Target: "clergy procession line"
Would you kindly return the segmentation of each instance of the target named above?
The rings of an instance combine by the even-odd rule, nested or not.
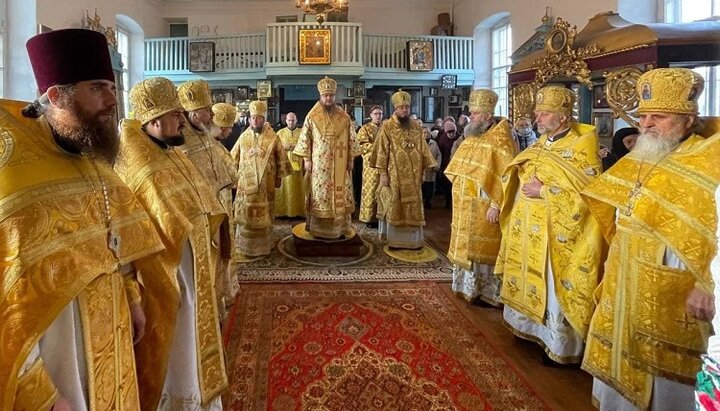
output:
[[[231,104],[213,104],[209,84],[199,79],[176,85],[162,77],[145,79],[130,90],[132,115],[115,124],[115,80],[104,36],[91,30],[67,29],[38,34],[26,45],[41,96],[31,104],[0,99],[0,245],[2,262],[0,317],[2,410],[23,409],[220,410],[228,379],[219,326],[226,306],[236,298],[238,263],[268,256],[273,246],[271,235],[275,216],[305,217],[305,229],[318,249],[334,254],[356,235],[350,222],[358,201],[360,221],[375,227],[391,249],[420,253],[424,246],[425,208],[430,207],[436,180],[452,212],[449,258],[453,265],[453,290],[468,301],[502,307],[505,324],[519,338],[535,341],[544,348],[546,364],[578,364],[594,378],[592,398],[600,410],[641,409],[691,410],[712,394],[720,343],[710,338],[714,313],[713,276],[720,276],[716,234],[720,147],[720,120],[698,117],[698,100],[705,82],[696,72],[679,68],[649,70],[637,80],[639,129],[633,148],[608,168],[604,165],[595,127],[573,120],[574,92],[561,85],[544,85],[535,96],[535,118],[515,119],[515,125],[493,113],[499,97],[489,88],[471,91],[467,125],[442,120],[432,132],[410,116],[410,94],[401,90],[392,95],[393,114],[384,121],[382,106],[372,106],[369,121],[357,131],[353,120],[335,103],[336,81],[326,76],[317,83],[319,99],[299,127],[296,113],[286,114],[287,127],[275,132],[267,121],[267,102],[251,102],[248,125],[229,150],[221,143],[236,125],[237,111]],[[352,173],[358,155],[363,159],[360,197],[354,199]],[[700,390],[694,391],[696,376],[702,369]],[[534,138],[532,120],[540,137]]]

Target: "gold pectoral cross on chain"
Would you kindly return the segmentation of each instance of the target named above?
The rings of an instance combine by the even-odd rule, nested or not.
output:
[[[641,182],[636,182],[634,186],[628,193],[628,202],[626,208],[623,212],[624,215],[629,216],[632,214],[632,210],[634,209],[636,201],[639,196],[641,190],[642,184]]]

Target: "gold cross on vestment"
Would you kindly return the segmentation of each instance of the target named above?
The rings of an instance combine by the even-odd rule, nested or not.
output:
[[[626,208],[623,212],[624,215],[629,216],[631,215],[638,197],[639,197],[641,191],[642,183],[637,181],[634,186],[628,193],[628,202]]]

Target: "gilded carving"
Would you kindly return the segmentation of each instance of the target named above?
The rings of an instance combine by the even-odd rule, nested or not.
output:
[[[590,78],[591,72],[588,68],[585,59],[598,54],[602,51],[597,44],[574,48],[574,43],[577,32],[576,26],[572,26],[561,18],[557,18],[555,25],[546,37],[545,48],[546,53],[543,59],[536,63],[536,77],[532,84],[536,90],[548,81],[555,77],[575,78],[579,82],[591,89],[592,85]]]
[[[524,117],[533,119],[533,109],[535,104],[534,97],[537,90],[532,83],[525,83],[514,86],[511,91],[512,95],[511,99],[512,101],[512,113],[513,119],[516,119]]]
[[[634,127],[638,126],[637,116],[635,112],[638,106],[639,98],[636,89],[636,83],[643,71],[635,67],[626,67],[610,72],[606,72],[602,75],[605,79],[605,91],[607,102],[613,112],[614,118],[621,118]]]

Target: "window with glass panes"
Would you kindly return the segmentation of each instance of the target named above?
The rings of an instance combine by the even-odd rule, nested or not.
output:
[[[492,74],[491,87],[499,96],[498,103],[496,107],[496,115],[504,116],[508,116],[508,91],[507,74],[510,69],[511,63],[510,57],[512,52],[511,37],[511,27],[509,21],[505,20],[491,29],[492,38]]]
[[[664,0],[664,20],[668,23],[673,23],[690,22],[703,19],[720,14],[720,0]],[[720,66],[704,66],[693,69],[705,79],[705,89],[698,102],[700,115],[705,116],[716,116],[720,115]]]
[[[126,116],[129,112],[129,93],[130,89],[129,70],[130,58],[129,35],[128,31],[118,26],[117,31],[117,39],[118,51],[121,55],[122,65],[122,92],[124,107],[124,112]]]

